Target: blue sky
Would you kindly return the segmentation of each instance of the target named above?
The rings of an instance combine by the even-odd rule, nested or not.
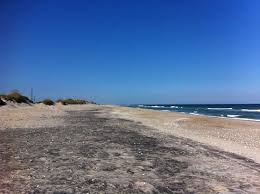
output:
[[[102,103],[128,104],[135,103],[260,103],[260,1],[254,0],[220,0],[216,1],[206,0],[172,1],[160,0],[156,1],[150,0],[109,1],[105,0],[73,1],[44,0],[34,1],[6,1],[0,2],[0,63],[1,67],[0,76],[0,92],[7,92],[16,88],[26,95],[30,94],[30,87],[34,88],[37,99],[45,98],[74,97],[90,99]]]

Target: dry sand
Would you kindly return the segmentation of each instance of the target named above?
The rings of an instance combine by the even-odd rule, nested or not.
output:
[[[27,105],[23,104],[19,105],[15,104],[11,104],[4,106],[0,107],[0,130],[12,129],[19,128],[33,128],[50,127],[54,126],[63,125],[63,116],[67,114],[66,113],[62,108],[61,106],[46,106],[42,104],[32,105]]]
[[[68,114],[67,111],[72,110],[87,110],[97,106],[91,104],[85,105],[81,105],[65,106],[58,104],[55,106],[47,106],[43,104],[30,105],[26,104],[17,104],[9,103],[8,105],[0,107],[0,130],[23,128],[41,128],[52,127],[63,126],[65,121],[64,120],[65,116]]]
[[[33,106],[10,106],[0,107],[0,193],[136,193],[260,193],[260,164],[247,158],[252,158],[259,163],[259,127],[260,123],[256,122],[211,118],[181,114],[113,106],[82,105],[66,106],[52,106],[37,105]]]

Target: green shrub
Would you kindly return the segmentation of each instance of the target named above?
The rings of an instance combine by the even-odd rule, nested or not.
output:
[[[17,92],[13,92],[7,95],[2,95],[2,98],[8,101],[12,101],[18,103],[32,103],[32,101],[27,97],[22,95]]]
[[[45,99],[41,102],[44,104],[47,105],[51,106],[49,105],[54,105],[54,102],[50,99]]]
[[[60,99],[55,102],[59,102],[63,104],[63,105],[76,104],[85,104],[89,103],[85,100],[75,99],[68,98],[70,99],[63,99],[65,100]]]
[[[5,105],[6,104],[1,98],[0,101],[0,106]]]
[[[75,99],[68,99],[64,100],[64,103],[67,104],[86,104],[86,101],[85,100]]]

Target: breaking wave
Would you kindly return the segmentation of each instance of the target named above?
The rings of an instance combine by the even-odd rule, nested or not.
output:
[[[260,112],[260,109],[243,109],[240,111],[249,112]]]
[[[227,117],[234,118],[241,116],[239,115],[227,115]]]
[[[232,108],[206,108],[209,110],[232,110]]]

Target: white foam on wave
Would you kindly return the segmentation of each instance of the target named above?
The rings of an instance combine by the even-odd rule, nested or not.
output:
[[[232,119],[236,119],[248,121],[253,121],[260,122],[260,120],[259,119],[255,119],[243,118],[234,118]]]
[[[241,116],[239,115],[227,115],[227,117],[234,118]]]
[[[183,107],[175,106],[170,106],[170,108],[174,108],[179,109],[180,108],[181,109]]]
[[[241,109],[241,111],[250,112],[260,112],[260,109]]]
[[[143,108],[167,108],[165,106],[155,105],[144,105],[140,104],[142,105],[138,105],[138,107]]]
[[[243,118],[239,117],[228,117],[228,114],[227,117],[225,117],[219,116],[221,117],[217,116],[213,116],[205,115],[203,116],[212,117],[218,118],[229,119],[243,120],[248,121],[253,121],[260,122],[260,120],[258,119]]]
[[[177,106],[170,106],[170,108],[180,108]]]
[[[195,113],[190,113],[188,114],[194,115],[201,116],[201,114]]]
[[[161,110],[165,112],[171,112],[168,110]]]
[[[150,107],[155,108],[164,108],[164,106],[152,105],[154,106],[150,106]]]
[[[232,110],[232,108],[206,108],[209,110]]]

